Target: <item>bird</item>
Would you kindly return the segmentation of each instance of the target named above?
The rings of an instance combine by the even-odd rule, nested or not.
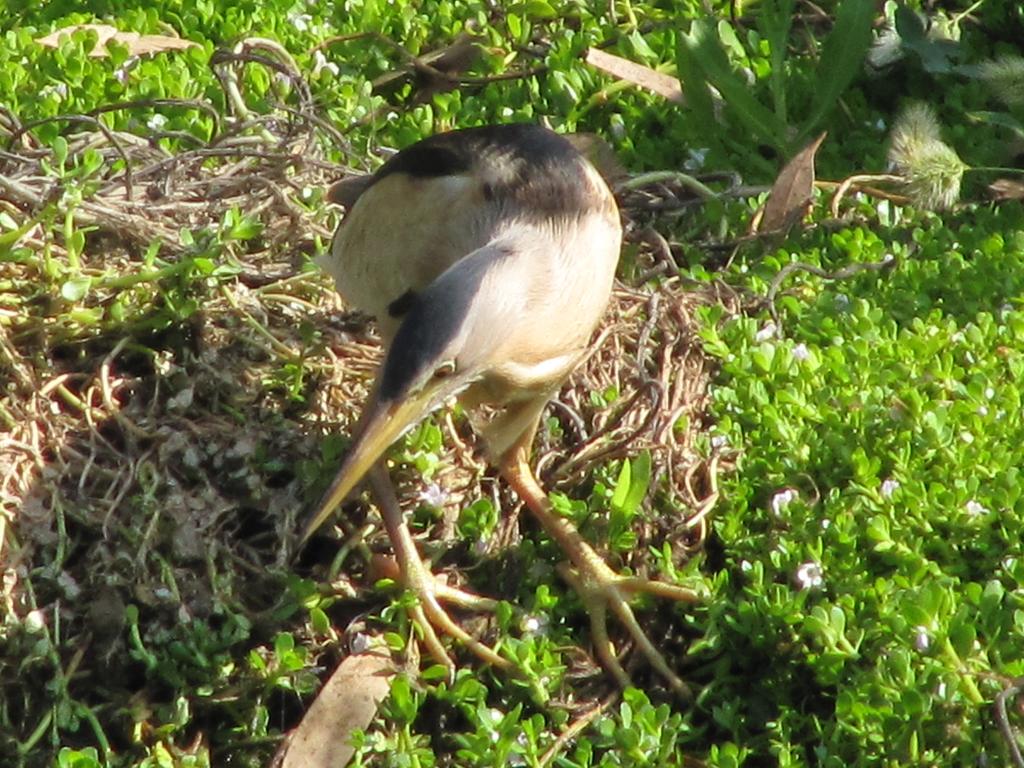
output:
[[[559,571],[579,594],[590,618],[592,643],[603,666],[623,688],[631,682],[606,631],[609,612],[618,618],[652,667],[683,697],[689,691],[639,624],[628,601],[637,592],[683,602],[696,602],[695,592],[679,585],[617,573],[552,505],[529,464],[531,446],[544,408],[583,358],[609,302],[622,243],[622,225],[614,196],[602,176],[566,137],[539,125],[516,123],[478,126],[434,134],[400,150],[371,175],[327,195],[348,205],[321,266],[334,278],[337,291],[348,305],[376,318],[386,353],[355,428],[351,446],[335,478],[303,529],[300,548],[364,479],[368,478],[394,550],[402,585],[416,597],[410,613],[431,656],[449,667],[453,664],[437,633],[453,637],[486,662],[507,669],[512,663],[464,631],[446,612],[443,602],[479,609],[493,608],[492,600],[450,587],[435,579],[420,557],[405,523],[383,459],[386,450],[404,433],[454,397],[462,404],[492,463],[569,560]]]

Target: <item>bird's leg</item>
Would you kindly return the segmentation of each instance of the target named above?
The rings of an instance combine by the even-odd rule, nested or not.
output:
[[[559,545],[571,561],[571,567],[559,570],[582,598],[591,620],[593,640],[598,656],[606,668],[623,687],[631,681],[618,659],[607,633],[606,620],[608,609],[622,622],[652,667],[660,673],[677,693],[688,699],[690,695],[688,687],[670,668],[661,652],[653,644],[637,621],[628,602],[629,595],[641,592],[682,602],[695,603],[699,598],[693,591],[665,582],[618,574],[590,547],[571,523],[556,512],[528,464],[529,440],[524,439],[510,449],[502,458],[500,468],[504,476],[545,530]],[[533,437],[530,429],[524,437]]]
[[[489,611],[494,609],[495,601],[453,588],[437,580],[424,564],[416,549],[414,541],[404,521],[401,509],[386,469],[380,462],[367,473],[396,557],[402,585],[415,595],[416,602],[410,609],[410,615],[422,634],[422,640],[431,656],[438,662],[450,668],[455,666],[439,639],[437,631],[457,639],[481,660],[500,668],[510,668],[514,665],[474,638],[454,622],[442,606],[441,602],[451,603],[474,610]]]

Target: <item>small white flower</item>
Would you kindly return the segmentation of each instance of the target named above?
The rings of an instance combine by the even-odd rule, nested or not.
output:
[[[48,85],[42,88],[40,92],[40,96],[56,96],[60,100],[65,99],[68,93],[68,87],[66,83],[60,82]]]
[[[880,486],[880,493],[885,498],[891,498],[894,492],[900,488],[900,481],[890,478],[885,479]]]
[[[123,85],[127,84],[129,80],[129,68],[125,66],[121,66],[116,69],[114,73],[114,77],[117,81]]]
[[[914,644],[916,649],[920,652],[925,652],[930,646],[930,642],[931,640],[926,627],[922,626],[916,626],[915,631]]]
[[[720,449],[728,445],[728,440],[727,436],[723,435],[713,435],[711,438],[711,446],[716,449]]]
[[[810,355],[809,349],[807,348],[806,344],[801,342],[792,349],[792,357],[798,361],[804,361],[809,359]]]
[[[823,584],[823,571],[819,563],[810,560],[800,565],[797,570],[795,576],[795,580],[798,586],[802,590],[819,589]]]
[[[749,572],[753,569],[753,564],[749,561],[745,559],[740,562],[740,568],[744,573]]]
[[[151,130],[156,131],[163,129],[167,122],[167,116],[160,114],[153,114],[147,121],[147,125]]]
[[[827,518],[823,518],[820,523],[822,530],[827,530],[832,525],[831,521]]]
[[[988,509],[974,499],[970,499],[965,505],[965,509],[970,516],[977,516],[988,513]]]
[[[522,619],[521,628],[524,634],[530,636],[542,636],[546,634],[549,626],[549,620],[547,616],[541,615],[527,615]]]
[[[940,682],[936,689],[936,695],[940,698],[945,698],[946,696],[947,687],[945,682]]]
[[[967,431],[963,431],[960,435],[961,440],[968,445],[974,442],[974,438],[973,434]]]
[[[312,16],[309,14],[292,13],[288,15],[288,20],[298,31],[303,32],[308,30],[312,21]]]
[[[755,338],[756,342],[763,342],[772,338],[776,333],[777,328],[774,322],[769,321],[767,324],[756,333]]]
[[[314,54],[314,60],[313,77],[317,76],[321,71],[326,70],[336,77],[339,73],[339,68],[337,64],[329,61],[321,50],[317,50]]]
[[[976,413],[981,416],[987,416],[989,412],[987,406],[981,405],[976,409]]]
[[[419,499],[423,504],[433,507],[440,507],[444,505],[448,497],[447,493],[442,489],[438,483],[434,482],[429,484],[419,495]]]
[[[844,293],[837,293],[834,298],[834,303],[837,309],[841,311],[844,311],[848,309],[850,305],[850,298]]]
[[[41,610],[37,609],[31,611],[25,616],[24,625],[27,631],[34,633],[40,633],[45,629],[46,623],[45,615]]]
[[[791,488],[786,488],[776,493],[772,498],[770,503],[773,514],[777,517],[781,517],[782,513],[792,502],[798,498],[798,494],[796,490]]]
[[[887,123],[883,118],[879,118],[875,123],[875,129],[880,132],[885,132],[887,129]]]

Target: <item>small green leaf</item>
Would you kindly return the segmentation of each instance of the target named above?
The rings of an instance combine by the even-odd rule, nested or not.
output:
[[[63,136],[57,136],[54,140],[51,146],[54,154],[55,165],[62,170],[68,154],[68,145]]]
[[[318,607],[313,607],[309,611],[311,625],[315,633],[319,635],[325,635],[329,633],[331,627],[329,619],[324,611]]]
[[[631,461],[631,476],[628,493],[622,505],[622,510],[628,514],[634,514],[639,508],[647,494],[652,474],[652,462],[649,451],[644,451]]]
[[[92,279],[87,276],[80,276],[71,278],[64,282],[61,288],[61,296],[66,300],[72,302],[78,302],[85,298],[88,293],[92,283]]]
[[[610,503],[614,509],[622,510],[629,492],[632,472],[630,462],[627,458],[623,462],[620,471]]]
[[[537,20],[548,20],[556,18],[558,14],[555,8],[550,4],[541,0],[531,0],[527,2],[517,3],[509,7],[509,11],[523,15],[530,19]]]

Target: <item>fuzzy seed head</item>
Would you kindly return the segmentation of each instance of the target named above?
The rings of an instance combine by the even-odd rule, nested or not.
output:
[[[1024,57],[1017,55],[1004,55],[996,59],[983,62],[980,66],[980,77],[990,89],[995,97],[1011,108],[1017,108],[1024,107]]]
[[[968,167],[951,147],[943,142],[940,135],[941,127],[934,110],[931,106],[923,103],[911,103],[898,117],[893,127],[888,158],[890,167],[905,179],[906,191],[917,207],[933,210],[942,210],[951,207],[959,199],[962,177]]]

